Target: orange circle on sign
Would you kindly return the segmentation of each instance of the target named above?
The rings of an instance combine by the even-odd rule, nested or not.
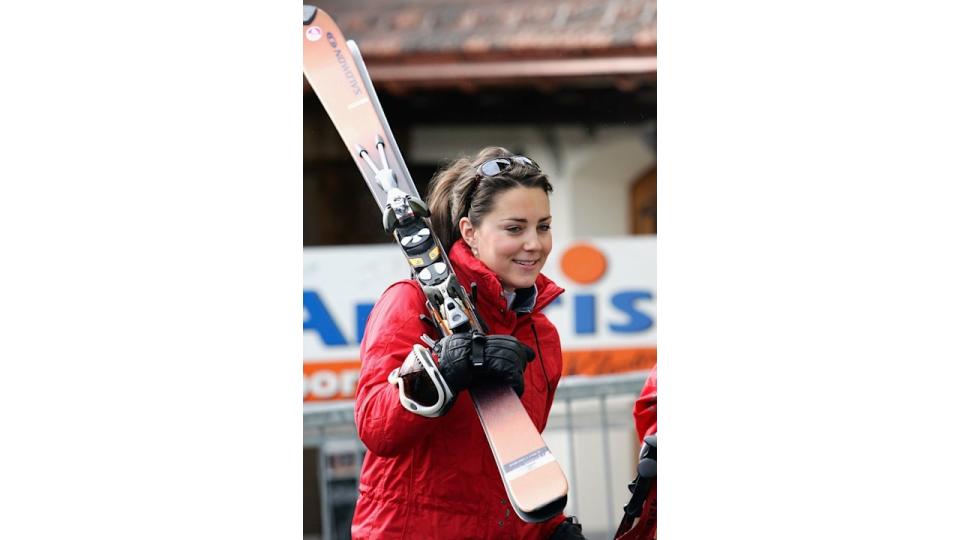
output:
[[[589,244],[579,244],[569,247],[561,259],[561,270],[573,281],[582,284],[588,284],[597,281],[606,272],[606,260],[602,252]]]

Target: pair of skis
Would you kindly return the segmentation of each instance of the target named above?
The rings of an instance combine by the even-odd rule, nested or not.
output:
[[[347,40],[329,15],[316,7],[303,5],[304,74],[319,98],[351,154],[382,212],[385,229],[394,236],[404,253],[414,275],[424,291],[431,316],[444,335],[468,331],[484,331],[468,294],[457,281],[446,254],[430,227],[426,205],[421,201],[383,112],[356,43]],[[469,391],[511,503],[518,516],[526,522],[542,522],[558,514],[567,505],[567,481],[557,461],[546,445],[517,396],[508,385],[473,388]]]

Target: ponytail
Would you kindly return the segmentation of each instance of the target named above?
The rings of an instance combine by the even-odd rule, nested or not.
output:
[[[448,253],[453,244],[460,236],[458,222],[461,215],[464,183],[460,178],[469,166],[469,160],[461,158],[437,173],[431,180],[428,187],[427,203],[430,211],[431,225],[444,250]],[[454,201],[458,203],[456,211],[452,210]]]

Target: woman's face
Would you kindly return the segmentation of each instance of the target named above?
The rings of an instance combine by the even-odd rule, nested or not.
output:
[[[540,272],[552,248],[551,219],[548,195],[540,188],[515,187],[495,195],[492,211],[485,216],[478,227],[473,227],[468,218],[462,218],[460,222],[461,235],[480,260],[498,276],[506,290],[513,290],[532,286]]]

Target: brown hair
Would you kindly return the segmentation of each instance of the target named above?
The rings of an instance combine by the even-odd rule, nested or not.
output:
[[[486,147],[473,158],[460,158],[435,174],[429,183],[427,201],[431,214],[431,224],[443,248],[448,251],[456,240],[460,238],[459,220],[467,216],[474,227],[478,227],[484,218],[493,208],[495,196],[502,192],[515,187],[542,188],[548,195],[553,189],[546,175],[536,167],[514,161],[510,168],[494,176],[478,175],[477,170],[484,162],[499,158],[509,158],[515,155],[502,147]]]

